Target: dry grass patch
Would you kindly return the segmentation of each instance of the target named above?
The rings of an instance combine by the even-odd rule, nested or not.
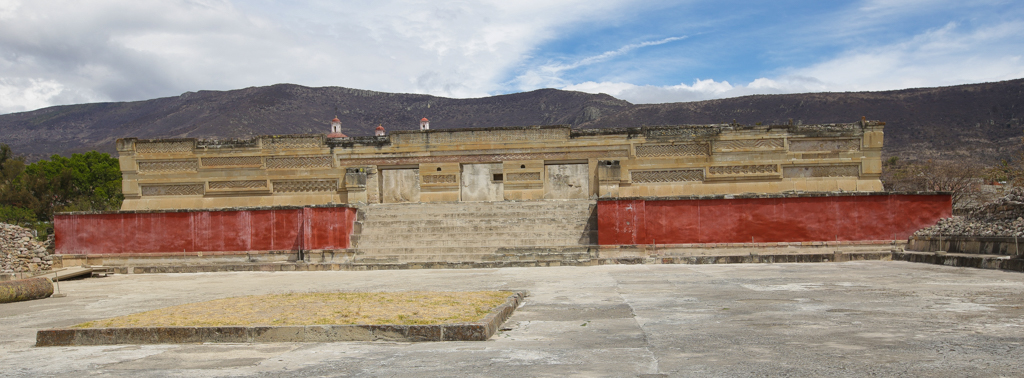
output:
[[[479,291],[475,292],[445,292],[295,293],[236,297],[176,306],[124,316],[78,324],[75,328],[173,326],[262,326],[380,324],[414,325],[471,322],[480,320],[491,310],[504,302],[513,293],[501,291]]]

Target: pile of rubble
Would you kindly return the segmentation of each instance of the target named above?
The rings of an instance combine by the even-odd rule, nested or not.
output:
[[[958,235],[1018,237],[1024,237],[1024,188],[1017,187],[1010,190],[1003,196],[990,203],[972,208],[963,216],[958,216],[941,220],[934,226],[916,231],[915,236],[940,235]]]
[[[52,258],[45,243],[36,241],[31,231],[21,227],[0,222],[0,273],[30,272],[51,269],[52,263]]]

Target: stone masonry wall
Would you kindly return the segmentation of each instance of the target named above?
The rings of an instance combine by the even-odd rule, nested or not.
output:
[[[0,223],[0,273],[9,273],[30,272],[42,270],[49,270],[52,265],[52,259],[45,243],[36,241],[31,231],[15,225]]]
[[[1024,237],[1024,188],[1017,187],[1010,190],[1002,197],[991,203],[976,207],[967,211],[966,215],[947,218],[940,220],[936,225],[916,231],[914,237],[937,236],[957,236],[961,235],[991,237]]]

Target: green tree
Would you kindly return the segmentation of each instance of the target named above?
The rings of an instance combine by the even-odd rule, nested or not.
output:
[[[37,222],[36,214],[30,209],[4,205],[0,205],[0,223],[4,223],[16,225],[24,227],[34,227]]]
[[[58,155],[53,155],[50,160],[42,160],[27,166],[24,171],[24,185],[40,200],[35,212],[43,219],[51,219],[54,211],[88,211],[117,210],[124,198],[121,192],[121,175],[118,160],[108,154],[91,151],[84,154],[75,154],[68,158]]]
[[[7,145],[0,144],[0,206],[5,206],[0,211],[0,218],[24,222],[26,210],[32,212],[38,221],[52,221],[54,212],[63,211],[94,211],[119,209],[123,198],[121,191],[121,176],[118,160],[107,154],[93,151],[82,154],[74,154],[69,158],[54,154],[49,160],[43,160],[26,165],[23,157],[16,156]]]
[[[7,213],[12,215],[18,209],[25,209],[34,210],[38,205],[38,201],[28,189],[23,184],[23,175],[26,165],[23,157],[15,155],[9,147],[5,144],[0,144],[0,205],[4,205],[11,208]],[[24,214],[24,211],[18,211],[17,214]]]

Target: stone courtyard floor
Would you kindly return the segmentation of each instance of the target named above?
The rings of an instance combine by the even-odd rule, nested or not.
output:
[[[766,376],[1019,376],[1024,370],[1024,273],[882,261],[840,263],[699,265],[630,265],[578,267],[330,272],[223,273],[124,275],[60,283],[64,297],[0,305],[0,376],[455,376]],[[486,342],[402,343],[374,342],[243,344],[133,345],[82,347],[34,347],[36,330],[187,303],[241,295],[311,291],[482,290],[486,289],[527,289],[532,294],[498,334]]]

